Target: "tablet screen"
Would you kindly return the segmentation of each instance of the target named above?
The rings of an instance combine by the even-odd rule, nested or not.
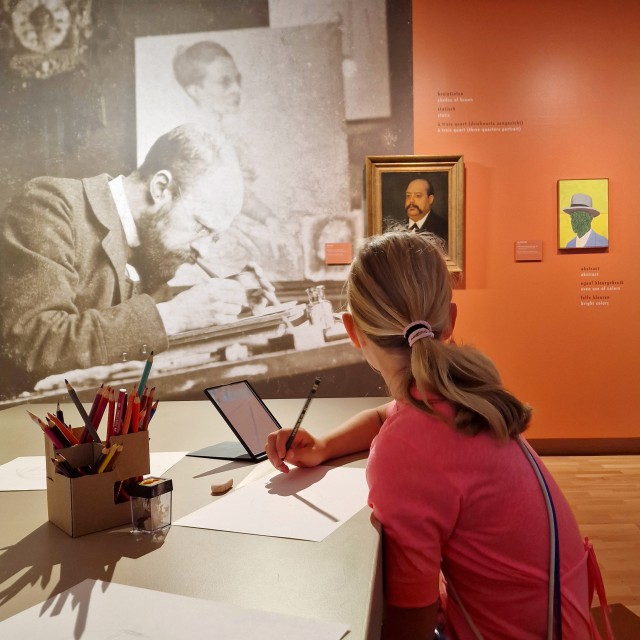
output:
[[[205,389],[205,393],[209,398],[243,445],[252,456],[257,457],[264,456],[264,447],[268,434],[281,427],[269,410],[251,386],[246,380]]]

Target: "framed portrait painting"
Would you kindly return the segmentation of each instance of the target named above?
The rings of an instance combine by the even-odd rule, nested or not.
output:
[[[581,250],[608,250],[609,243],[608,179],[567,179],[558,181],[558,248],[564,251]]]
[[[430,232],[442,238],[447,250],[447,263],[450,271],[460,273],[463,269],[464,245],[464,174],[463,156],[370,156],[366,158],[365,175],[365,198],[367,218],[367,235],[381,234],[392,228],[404,227],[415,232]]]

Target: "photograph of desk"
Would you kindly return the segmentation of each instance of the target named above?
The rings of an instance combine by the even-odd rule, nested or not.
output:
[[[352,347],[338,313],[334,314],[334,326],[325,332],[320,324],[312,325],[304,306],[296,303],[313,283],[302,281],[293,286],[277,283],[283,305],[282,310],[253,317],[247,316],[227,324],[186,332],[170,339],[168,350],[154,352],[153,379],[157,397],[167,400],[201,400],[205,387],[249,378],[260,395],[267,398],[303,398],[316,375],[322,376],[324,397],[342,398],[359,397],[365,393],[382,397],[386,394],[382,379],[368,364],[360,351]],[[122,361],[80,369],[56,372],[37,382],[32,390],[24,390],[16,396],[6,396],[0,378],[0,410],[19,404],[64,401],[68,398],[64,379],[71,381],[82,402],[91,403],[97,388],[104,380],[117,387],[128,388],[139,380],[150,349],[149,345],[142,345],[139,353],[122,353]],[[336,283],[327,288],[327,298],[336,310],[344,308],[342,283]]]
[[[365,361],[360,351],[353,348],[349,339],[343,339],[312,350],[298,351],[294,349],[255,355],[239,362],[216,361],[209,352],[197,354],[198,363],[178,366],[172,350],[155,355],[151,382],[156,388],[156,397],[166,400],[199,400],[204,397],[203,388],[247,378],[262,397],[303,398],[316,375],[322,375],[324,394],[342,398],[360,395],[364,388],[381,397],[385,395],[384,386],[379,375]],[[25,403],[46,403],[55,407],[56,402],[68,401],[65,378],[71,381],[81,400],[90,405],[101,382],[107,380],[114,386],[129,388],[139,380],[145,361],[141,360],[64,373],[49,378],[50,386],[22,394],[17,398],[0,401],[0,410]]]
[[[371,521],[371,512],[367,506],[321,543],[171,526],[162,537],[131,533],[129,525],[77,538],[70,537],[48,521],[46,491],[0,492],[0,511],[3,515],[0,545],[0,621],[91,578],[280,613],[341,622],[349,625],[348,640],[371,640],[379,638],[382,603],[379,526]],[[150,451],[190,451],[234,438],[209,401],[161,402],[150,426]],[[164,475],[173,479],[173,521],[219,498],[211,497],[211,484],[232,477],[236,487],[255,465],[187,456]],[[0,412],[0,465],[20,456],[44,455],[43,436],[27,416],[27,410],[42,415],[51,408],[49,404],[15,406]],[[361,410],[382,404],[382,398],[317,399],[312,403],[305,417],[305,427],[319,435]],[[279,399],[265,401],[282,426],[294,425],[302,400]],[[366,454],[341,459],[339,463],[362,468],[366,464]],[[68,422],[80,423],[73,405],[62,406]]]

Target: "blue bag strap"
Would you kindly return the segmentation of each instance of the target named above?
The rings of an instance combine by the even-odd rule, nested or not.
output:
[[[558,529],[555,509],[549,488],[537,462],[522,437],[518,436],[518,443],[532,466],[542,490],[548,514],[549,521],[550,543],[549,597],[547,634],[549,640],[553,639],[553,625],[555,617],[556,635],[556,640],[562,640],[562,623],[560,573],[560,558]]]
[[[562,640],[562,625],[561,602],[559,541],[557,521],[555,509],[548,486],[537,462],[522,437],[518,436],[517,441],[531,465],[541,487],[547,510],[549,523],[550,545],[549,555],[550,561],[549,573],[547,639],[554,640],[554,619],[555,621],[556,633],[555,640]],[[454,586],[443,569],[444,576],[447,581],[447,590],[451,594],[458,605],[470,629],[477,640],[482,640],[483,636],[473,622],[456,591]]]

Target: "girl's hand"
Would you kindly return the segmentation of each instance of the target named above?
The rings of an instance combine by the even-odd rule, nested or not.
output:
[[[286,463],[299,467],[311,467],[316,466],[325,460],[323,440],[313,436],[304,429],[300,427],[289,450],[285,451],[285,444],[293,429],[281,429],[269,434],[265,448],[269,460],[274,467],[284,473],[288,473],[289,469]]]

